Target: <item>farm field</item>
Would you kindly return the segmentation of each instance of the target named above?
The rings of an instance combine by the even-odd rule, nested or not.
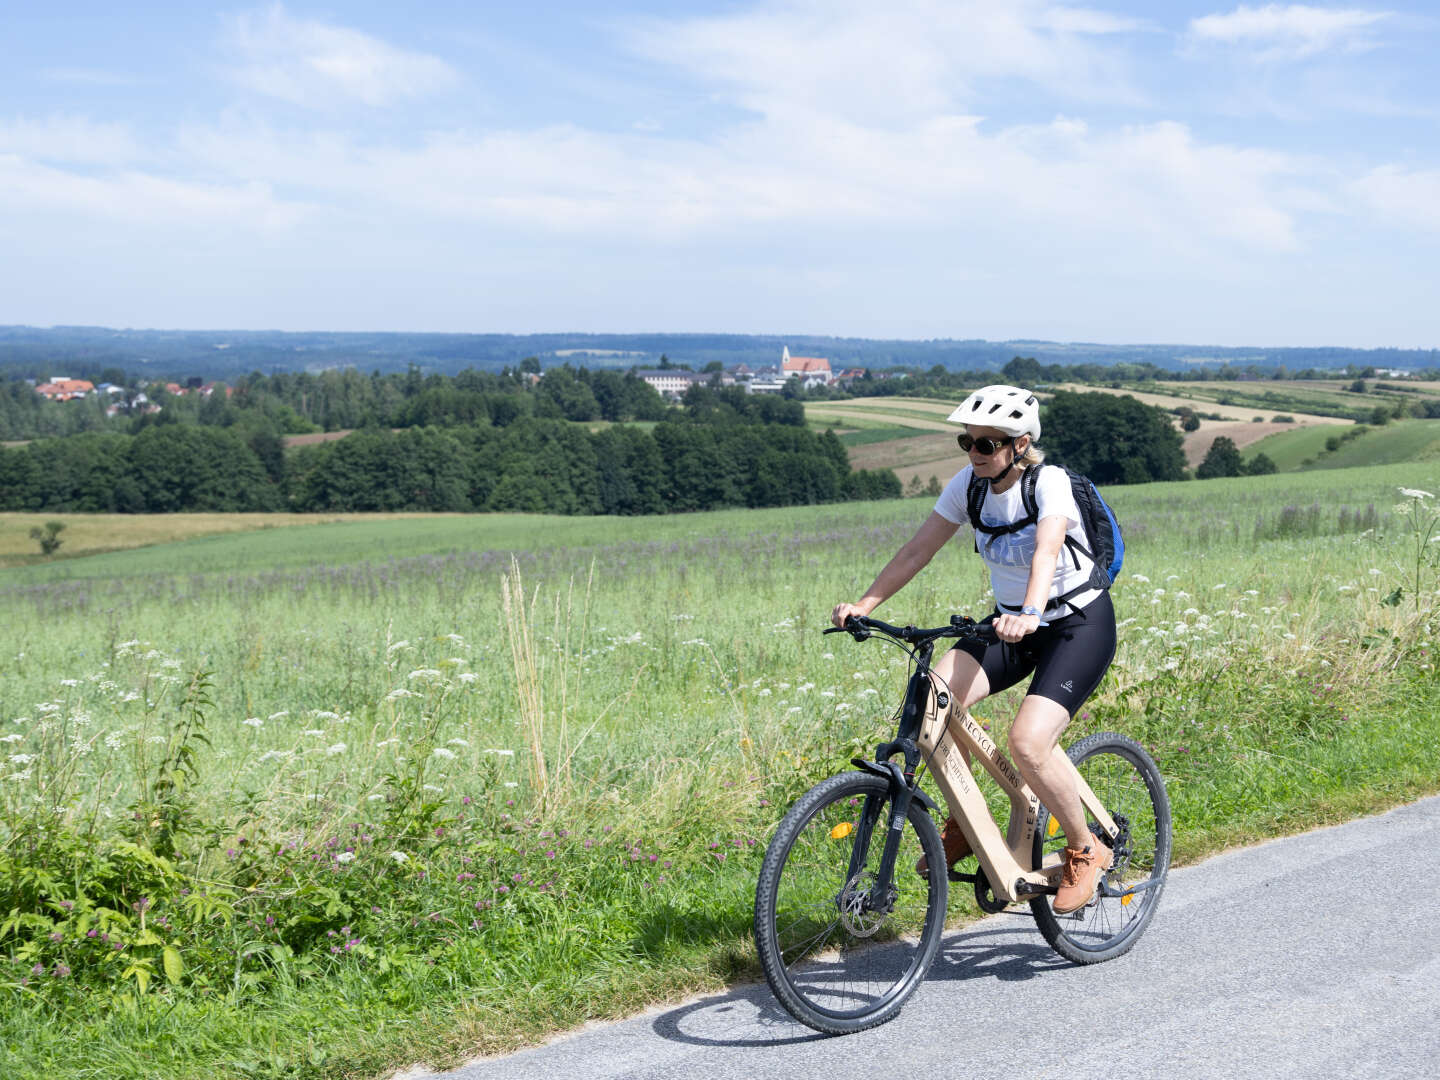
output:
[[[757,865],[775,819],[799,792],[879,741],[906,675],[903,654],[820,634],[833,603],[856,596],[929,511],[924,499],[622,520],[493,515],[325,522],[178,538],[150,519],[111,519],[112,552],[11,568],[0,579],[0,911],[11,913],[0,935],[0,1076],[11,1077],[382,1077],[421,1061],[434,1068],[541,1040],[560,1030],[757,974],[747,934]],[[1341,819],[1440,789],[1440,684],[1436,675],[1435,500],[1399,490],[1440,491],[1440,461],[1108,489],[1128,546],[1114,597],[1124,628],[1113,669],[1070,732],[1121,729],[1149,744],[1171,785],[1179,859]],[[964,530],[881,616],[918,623],[988,609],[987,585]],[[979,711],[1001,735],[1014,693]],[[958,890],[950,912],[958,925],[976,914]]]

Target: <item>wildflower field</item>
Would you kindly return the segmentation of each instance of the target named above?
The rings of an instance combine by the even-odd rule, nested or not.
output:
[[[930,510],[920,500],[622,520],[492,516],[353,521],[227,535],[5,570],[0,597],[0,1077],[377,1077],[420,1060],[435,1068],[519,1046],[580,1023],[758,974],[748,936],[757,865],[775,820],[799,793],[887,736],[906,670],[899,652],[819,634],[835,601],[855,598]],[[1166,774],[1175,806],[1177,860],[1359,814],[1440,790],[1436,503],[1440,465],[1409,465],[1109,489],[1129,546],[1114,597],[1123,628],[1116,664],[1069,734],[1116,728],[1148,744]],[[880,616],[923,624],[989,609],[986,581],[966,530]],[[980,711],[1002,737],[1013,694]],[[959,894],[950,908],[957,925],[975,913]]]

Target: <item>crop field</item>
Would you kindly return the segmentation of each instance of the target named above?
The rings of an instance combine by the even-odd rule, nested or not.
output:
[[[568,1028],[758,975],[748,935],[758,861],[779,814],[802,791],[884,737],[907,670],[900,652],[821,633],[834,602],[855,598],[930,509],[923,499],[636,519],[491,515],[323,521],[186,537],[151,519],[110,518],[108,553],[11,567],[0,581],[0,1019],[0,1075],[10,1077],[384,1077],[419,1061],[436,1068],[531,1043]],[[1149,745],[1171,785],[1179,860],[1357,815],[1440,789],[1436,509],[1440,462],[1107,489],[1126,534],[1127,563],[1114,591],[1123,640],[1109,675],[1069,732],[1121,729]],[[951,613],[988,611],[988,586],[964,530],[880,616],[936,625]],[[1018,699],[1013,692],[979,710],[1000,736]],[[960,926],[977,912],[957,889],[950,916]]]

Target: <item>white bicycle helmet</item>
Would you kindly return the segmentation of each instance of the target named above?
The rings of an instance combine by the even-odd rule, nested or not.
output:
[[[1029,435],[1032,440],[1038,440],[1041,433],[1038,401],[1029,391],[1013,386],[997,384],[984,387],[974,392],[946,418],[948,422],[992,427],[1012,436]]]

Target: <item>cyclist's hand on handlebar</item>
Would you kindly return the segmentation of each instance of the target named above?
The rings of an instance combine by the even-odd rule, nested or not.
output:
[[[843,602],[836,605],[832,611],[831,621],[834,626],[844,628],[845,620],[852,616],[864,617],[869,614],[866,609],[858,605]]]
[[[999,614],[993,624],[996,635],[1001,641],[1012,644],[1018,642],[1025,636],[1035,631],[1041,624],[1040,616],[1009,613]]]

